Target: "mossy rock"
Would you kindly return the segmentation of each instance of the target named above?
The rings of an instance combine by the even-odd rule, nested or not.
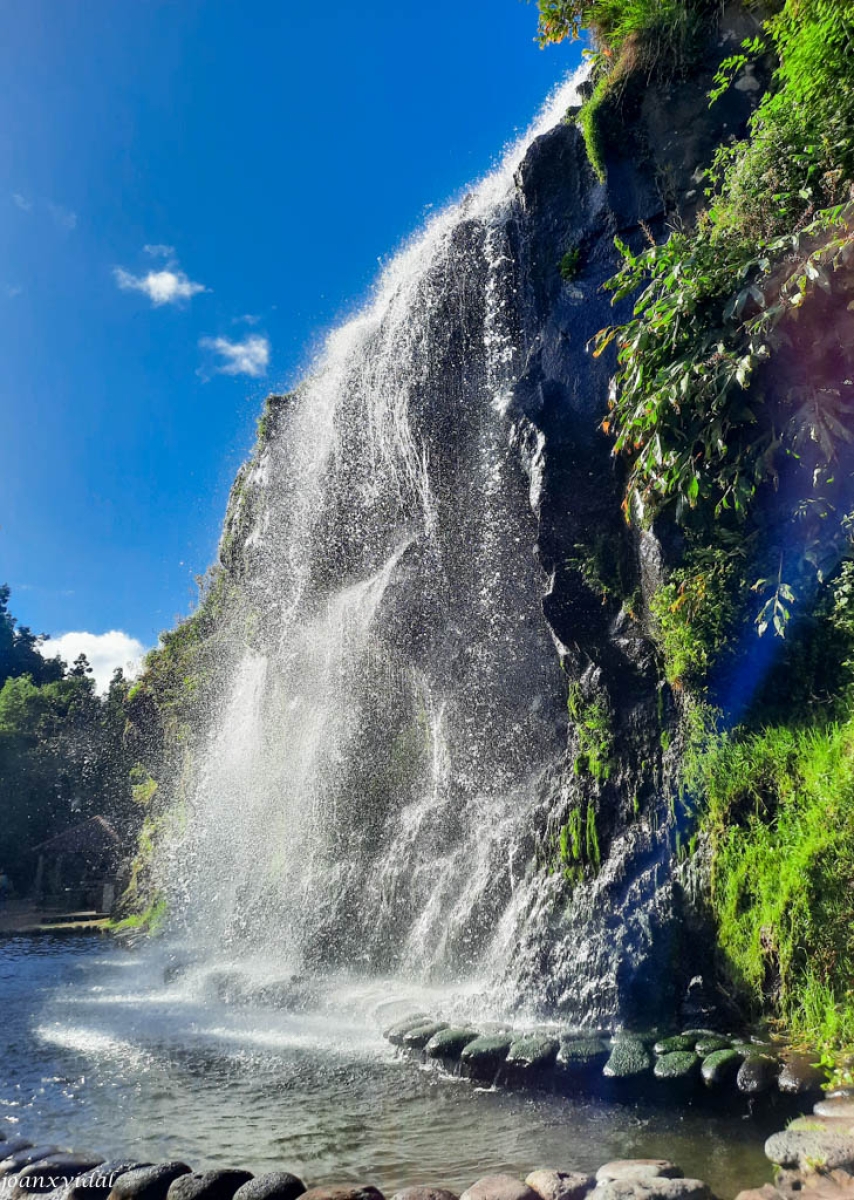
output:
[[[417,1026],[427,1023],[430,1019],[428,1014],[422,1013],[415,1013],[393,1024],[385,1030],[383,1036],[394,1045],[402,1045],[404,1035]]]
[[[548,1069],[555,1061],[559,1048],[559,1042],[552,1037],[537,1033],[531,1033],[514,1038],[507,1054],[506,1065],[516,1070],[537,1071]]]
[[[429,1041],[438,1033],[448,1027],[448,1023],[434,1021],[415,1026],[403,1034],[402,1045],[408,1049],[424,1049]]]
[[[656,1042],[654,1046],[654,1053],[658,1056],[667,1056],[674,1053],[689,1052],[694,1050],[697,1039],[691,1033],[671,1036]]]
[[[479,1037],[477,1031],[471,1029],[456,1027],[449,1027],[438,1032],[426,1043],[425,1050],[427,1057],[458,1060],[464,1048]]]
[[[654,1068],[654,1074],[657,1079],[683,1083],[692,1081],[698,1076],[701,1061],[698,1055],[692,1050],[680,1050],[667,1053],[658,1058]]]
[[[696,1052],[703,1058],[720,1051],[732,1048],[732,1043],[729,1039],[716,1035],[704,1038],[697,1041],[695,1048]]]
[[[745,1055],[734,1047],[713,1052],[704,1059],[701,1070],[702,1076],[706,1084],[711,1087],[719,1086],[734,1079]]]
[[[479,1036],[465,1046],[460,1055],[461,1061],[473,1076],[480,1078],[492,1076],[503,1065],[513,1041],[512,1033],[493,1033]]]
[[[597,1038],[572,1038],[561,1041],[556,1061],[557,1068],[565,1073],[574,1074],[596,1071],[601,1071],[608,1059],[610,1051],[604,1042]]]
[[[652,1068],[652,1059],[643,1041],[631,1038],[622,1038],[615,1042],[603,1071],[604,1077],[620,1080],[631,1079],[646,1073]]]
[[[768,1090],[775,1083],[779,1068],[779,1061],[770,1055],[762,1053],[753,1053],[744,1059],[738,1071],[737,1078],[737,1086],[739,1091],[746,1095],[758,1095]]]

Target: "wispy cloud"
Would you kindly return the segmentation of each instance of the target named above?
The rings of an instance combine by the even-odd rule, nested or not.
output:
[[[144,275],[136,276],[120,267],[116,267],[113,273],[118,287],[123,290],[139,291],[148,296],[154,306],[160,306],[166,304],[179,304],[190,299],[195,295],[209,290],[203,285],[193,281],[182,271],[178,269],[167,268],[157,271],[150,271]]]
[[[67,231],[73,231],[77,224],[77,214],[74,212],[58,204],[51,202],[47,202],[47,208],[55,224],[60,228]]]
[[[255,378],[263,377],[266,373],[270,356],[270,342],[265,336],[252,334],[241,341],[232,341],[224,337],[204,338],[199,343],[202,348],[210,350],[221,358],[221,364],[215,368],[217,373],[229,375],[245,375]]]
[[[20,193],[12,193],[11,198],[14,204],[21,210],[25,212],[30,212],[33,207],[33,202]]]
[[[100,635],[82,631],[70,632],[48,640],[39,647],[43,655],[48,658],[58,655],[70,665],[83,652],[93,669],[93,676],[98,692],[105,692],[116,667],[121,667],[129,678],[138,673],[145,650],[143,643],[122,631],[112,630]]]
[[[14,299],[21,295],[24,290],[22,286],[9,284],[6,284],[2,287],[7,298]]]
[[[257,315],[248,313],[232,318],[232,324],[245,324],[251,327],[260,323],[261,317]]]
[[[150,256],[155,257],[162,257],[168,259],[173,258],[175,254],[175,248],[165,244],[147,244],[143,246],[143,251]]]

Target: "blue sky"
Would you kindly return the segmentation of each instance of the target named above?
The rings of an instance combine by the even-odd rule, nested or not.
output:
[[[384,259],[424,216],[490,167],[505,143],[527,124],[553,84],[580,60],[577,47],[537,48],[535,7],[516,0],[296,4],[284,0],[0,0],[0,409],[0,580],[13,586],[12,612],[39,632],[121,632],[147,646],[193,604],[195,577],[212,561],[231,478],[251,446],[262,396],[295,381],[321,335],[359,303]]]

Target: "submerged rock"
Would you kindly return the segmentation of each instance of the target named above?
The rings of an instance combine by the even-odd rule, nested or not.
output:
[[[503,1065],[513,1040],[512,1034],[489,1034],[482,1035],[466,1045],[461,1054],[461,1061],[472,1076],[479,1079],[492,1078],[497,1070]]]
[[[438,1032],[426,1043],[425,1050],[427,1056],[433,1058],[445,1058],[453,1060],[459,1059],[464,1048],[479,1037],[477,1031],[458,1027],[449,1027]]]
[[[594,1179],[590,1176],[576,1172],[568,1172],[546,1169],[539,1169],[530,1173],[525,1180],[525,1184],[535,1192],[543,1200],[581,1200],[594,1185]]]
[[[826,1072],[814,1064],[808,1056],[799,1055],[788,1058],[783,1064],[778,1079],[778,1086],[781,1092],[790,1095],[807,1095],[811,1093],[820,1093],[823,1084],[826,1080]]]
[[[514,1176],[507,1174],[496,1174],[483,1177],[461,1194],[460,1200],[539,1200],[538,1194],[534,1190]]]
[[[235,1169],[215,1169],[208,1172],[183,1174],[170,1185],[168,1193],[168,1200],[232,1200],[238,1189],[253,1179],[251,1172]]]
[[[429,1041],[438,1033],[448,1027],[448,1022],[430,1022],[415,1026],[403,1034],[402,1045],[408,1049],[424,1049]]]
[[[655,1177],[638,1178],[616,1180],[599,1185],[595,1191],[596,1200],[713,1200],[711,1190],[703,1181],[683,1178]]]
[[[699,1074],[701,1061],[698,1055],[693,1051],[679,1051],[666,1054],[658,1059],[654,1068],[654,1076],[660,1080],[687,1082],[694,1080]]]
[[[603,1075],[613,1079],[624,1080],[636,1077],[649,1071],[652,1066],[652,1059],[643,1042],[637,1039],[623,1038],[614,1043],[610,1056],[603,1070]]]
[[[703,1079],[708,1086],[712,1087],[721,1085],[735,1078],[744,1059],[744,1054],[736,1049],[725,1049],[711,1053],[702,1063],[701,1072]]]
[[[416,1185],[399,1190],[393,1195],[392,1200],[459,1200],[457,1193],[441,1188],[436,1188],[424,1185]]]
[[[109,1200],[165,1200],[171,1184],[180,1176],[191,1173],[191,1168],[183,1162],[169,1162],[132,1170],[122,1175],[117,1179],[109,1196]]]
[[[0,1179],[17,1174],[25,1168],[49,1155],[62,1152],[56,1145],[31,1145],[5,1157],[0,1163]]]
[[[294,1200],[306,1192],[306,1186],[300,1178],[288,1172],[281,1171],[266,1173],[255,1177],[240,1186],[234,1195],[234,1200]]]
[[[330,1185],[312,1188],[303,1193],[305,1200],[384,1200],[383,1194],[376,1188],[370,1185]]]
[[[778,1061],[770,1055],[764,1054],[751,1054],[745,1058],[738,1071],[736,1080],[739,1091],[747,1095],[758,1095],[768,1090],[775,1082],[779,1066]]]
[[[514,1070],[534,1072],[548,1069],[555,1061],[559,1048],[559,1042],[554,1038],[535,1033],[531,1033],[515,1038],[511,1044],[506,1059],[506,1065]]]
[[[76,1178],[64,1191],[64,1200],[106,1200],[118,1178],[132,1170],[153,1165],[148,1163],[112,1160],[100,1163],[96,1168]]]

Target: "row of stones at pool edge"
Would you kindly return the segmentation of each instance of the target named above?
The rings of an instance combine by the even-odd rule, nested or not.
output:
[[[551,1084],[579,1091],[647,1085],[645,1093],[653,1096],[657,1082],[663,1091],[689,1091],[702,1084],[710,1090],[734,1090],[749,1098],[781,1094],[795,1100],[819,1095],[826,1077],[806,1056],[792,1054],[768,1042],[724,1035],[710,1030],[694,1029],[659,1039],[632,1034],[586,1034],[547,1031],[519,1032],[497,1024],[484,1027],[456,1026],[416,1012],[383,1031],[386,1039],[406,1052],[424,1057],[479,1081],[540,1086]]]
[[[791,1122],[786,1129],[771,1136],[765,1143],[765,1154],[776,1170],[774,1183],[741,1192],[736,1200],[828,1200],[850,1200],[854,1193],[854,1088],[843,1088],[828,1094],[815,1105],[811,1115],[801,1116]]]
[[[23,1138],[8,1140],[0,1131],[0,1153],[9,1152],[0,1162],[0,1194],[19,1200],[48,1196],[52,1200],[386,1200],[373,1185],[343,1184],[308,1188],[299,1178],[288,1172],[275,1172],[256,1177],[240,1169],[220,1169],[196,1174],[182,1161],[156,1164],[99,1160],[98,1156],[29,1143]],[[592,1176],[582,1172],[538,1167],[523,1179],[509,1174],[494,1174],[481,1177],[460,1195],[441,1186],[413,1185],[394,1193],[390,1200],[716,1200],[708,1186],[701,1180],[687,1179],[672,1161],[653,1159],[632,1159],[607,1162]],[[59,1177],[65,1181],[59,1188],[49,1185]]]

